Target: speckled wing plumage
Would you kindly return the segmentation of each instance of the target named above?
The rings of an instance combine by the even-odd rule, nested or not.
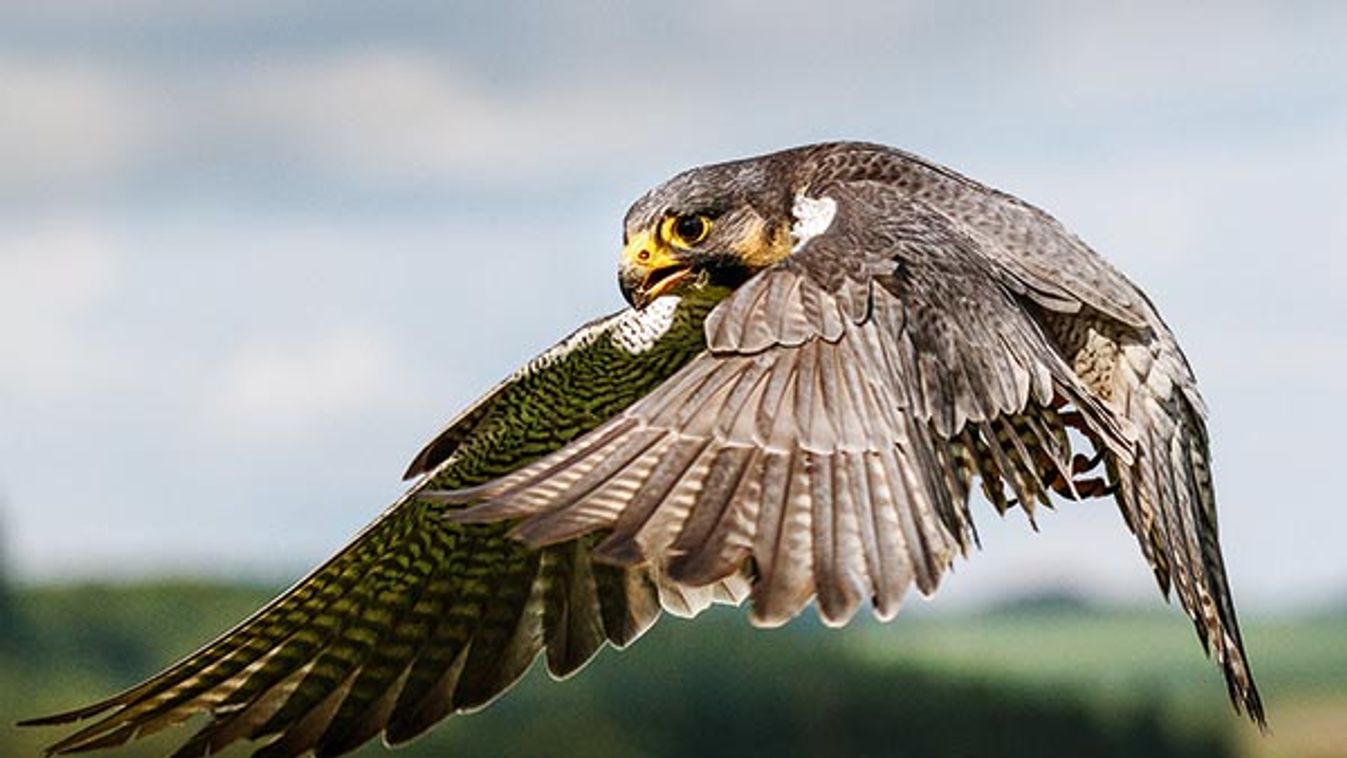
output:
[[[1004,489],[1026,507],[1048,500],[1045,481],[1070,470],[1070,445],[1058,410],[1068,404],[1079,412],[1095,438],[1126,461],[1132,446],[1112,412],[1098,402],[1051,345],[995,263],[980,252],[981,242],[929,207],[904,197],[885,183],[861,181],[819,189],[838,204],[830,230],[738,290],[707,319],[708,351],[647,397],[576,443],[490,485],[459,492],[458,499],[488,501],[457,516],[475,521],[522,520],[513,533],[539,547],[605,529],[595,554],[625,566],[653,560],[675,581],[696,585],[743,573],[751,578],[754,620],[769,625],[785,622],[815,595],[824,620],[843,624],[867,598],[881,617],[893,615],[910,584],[932,593],[951,560],[974,540],[967,491],[975,474],[995,501],[1007,504]]]
[[[1126,524],[1134,532],[1164,594],[1174,593],[1194,624],[1203,646],[1222,666],[1232,701],[1260,724],[1264,722],[1263,706],[1248,665],[1219,545],[1216,509],[1204,408],[1191,371],[1171,334],[1157,316],[1152,327],[1133,329],[1089,311],[1075,316],[1052,313],[1040,314],[1046,329],[1088,386],[1126,418],[1138,441],[1136,461],[1130,466],[1106,455],[1105,460]]]
[[[471,520],[523,519],[513,533],[537,546],[607,529],[596,554],[624,566],[654,559],[675,580],[694,584],[738,572],[752,579],[755,620],[780,624],[815,595],[824,620],[843,623],[868,596],[881,616],[891,615],[909,581],[930,593],[953,555],[975,538],[966,498],[974,475],[997,508],[1048,502],[1046,482],[1072,497],[1072,456],[1062,411],[1076,416],[1107,467],[1111,487],[1166,595],[1172,583],[1198,634],[1223,668],[1233,702],[1262,724],[1262,704],[1249,671],[1218,544],[1203,408],[1191,371],[1169,330],[1137,288],[1042,210],[916,157],[877,145],[841,144],[802,149],[805,192],[838,201],[837,219],[827,233],[745,285],[708,320],[710,351],[653,394],[572,446],[470,495],[490,502],[458,515]]]
[[[1123,418],[1136,442],[1136,459],[1129,463],[1107,448],[1102,451],[1121,510],[1167,597],[1173,588],[1205,647],[1222,666],[1232,701],[1260,724],[1264,721],[1263,705],[1249,669],[1219,545],[1204,405],[1193,373],[1174,336],[1143,292],[1047,213],[1015,197],[908,153],[883,146],[851,143],[810,147],[815,175],[837,177],[862,176],[887,183],[902,194],[933,209],[980,242],[978,250],[1010,274],[1009,285],[1020,294],[1054,346],[1097,399]]]
[[[1156,319],[1153,308],[1134,284],[1044,211],[1012,195],[987,186],[950,169],[910,153],[881,145],[861,143],[833,143],[806,148],[811,175],[829,180],[857,178],[885,183],[908,199],[934,209],[980,243],[977,250],[1012,274],[1005,283],[1017,292],[1054,311],[1074,313],[1086,307],[1129,327],[1146,328]]]
[[[393,744],[410,739],[449,714],[482,706],[511,685],[544,649],[551,673],[562,677],[581,667],[605,642],[625,646],[647,628],[660,611],[657,582],[647,569],[595,564],[588,552],[594,538],[583,538],[536,551],[508,538],[502,525],[460,525],[444,518],[445,506],[418,497],[428,487],[460,487],[487,481],[556,448],[614,414],[667,377],[704,347],[702,323],[712,301],[688,298],[660,313],[629,312],[593,323],[530,364],[464,414],[419,455],[409,474],[426,476],[342,551],[249,619],[158,676],[100,703],[30,723],[63,723],[102,715],[101,719],[50,747],[49,753],[66,753],[116,745],[206,712],[211,720],[177,752],[177,756],[207,756],[240,739],[270,739],[258,756],[296,756],[312,748],[318,756],[341,755],[381,733]]]

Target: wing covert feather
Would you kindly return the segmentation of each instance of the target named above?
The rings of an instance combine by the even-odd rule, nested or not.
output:
[[[1009,486],[1017,501],[1047,501],[1043,476],[1070,468],[1064,431],[1049,446],[1003,422],[1024,416],[1043,426],[1062,428],[1056,408],[1068,404],[1079,410],[1096,438],[1130,461],[1132,443],[1118,417],[1097,402],[1049,343],[994,263],[979,254],[977,241],[941,215],[870,181],[829,188],[839,210],[831,228],[790,258],[746,282],[706,319],[708,348],[666,383],[576,444],[487,485],[435,497],[481,503],[453,516],[464,522],[516,521],[512,534],[537,547],[593,532],[607,532],[597,555],[621,565],[654,564],[677,580],[694,583],[748,575],[755,623],[774,626],[791,618],[813,597],[828,623],[843,623],[867,596],[881,617],[895,612],[909,584],[933,593],[954,556],[965,551],[974,539],[966,495],[971,466],[948,451],[957,440],[968,439],[986,488]]]

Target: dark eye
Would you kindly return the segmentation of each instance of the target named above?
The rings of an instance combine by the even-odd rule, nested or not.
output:
[[[689,246],[701,242],[709,233],[711,226],[711,222],[705,215],[685,215],[676,217],[673,222],[672,229],[675,240],[681,244]]]

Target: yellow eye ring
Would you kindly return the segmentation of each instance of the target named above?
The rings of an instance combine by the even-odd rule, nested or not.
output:
[[[670,216],[662,224],[662,236],[668,241],[682,248],[689,248],[703,241],[709,235],[712,224],[710,218],[702,214]]]

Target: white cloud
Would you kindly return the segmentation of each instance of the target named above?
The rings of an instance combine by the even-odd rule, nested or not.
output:
[[[618,80],[562,82],[554,87],[511,92],[489,87],[446,59],[407,48],[384,47],[261,62],[257,68],[227,84],[219,96],[220,121],[240,130],[263,130],[287,143],[281,152],[302,156],[327,170],[335,168],[365,180],[422,180],[467,173],[475,183],[495,184],[562,175],[582,167],[604,166],[625,152],[654,145],[689,121],[694,106],[676,92],[660,94],[656,104],[631,83]]]
[[[1289,74],[1303,77],[1315,66],[1314,43],[1331,41],[1332,16],[1341,14],[1326,4],[1320,24],[1304,23],[1310,14],[1301,9],[1302,18],[1282,4],[1262,1],[1244,2],[1238,0],[1223,4],[1219,12],[1200,4],[1144,3],[1047,3],[1034,6],[1022,65],[1040,74],[1044,88],[1070,97],[1073,108],[1125,110],[1182,96],[1206,100],[1246,96],[1249,91],[1284,87]]]
[[[256,57],[241,66],[183,71],[97,65],[95,61],[0,58],[0,98],[7,114],[0,122],[0,185],[28,200],[50,193],[68,201],[70,190],[107,181],[124,183],[142,175],[161,179],[187,170],[197,182],[221,176],[209,167],[254,163],[281,167],[289,177],[313,176],[378,185],[466,180],[477,186],[515,186],[608,168],[632,152],[652,148],[684,132],[699,110],[716,106],[679,89],[661,93],[653,103],[641,83],[617,76],[569,79],[507,92],[490,86],[465,66],[412,46],[387,45]]]
[[[359,328],[336,329],[321,337],[300,343],[276,341],[247,343],[234,352],[215,373],[206,407],[208,427],[230,436],[283,435],[303,434],[321,426],[360,417],[408,401],[406,383],[398,371],[398,361],[389,343],[370,330]]]
[[[136,84],[86,64],[17,58],[0,58],[0,103],[4,103],[4,117],[0,119],[0,163],[4,168],[3,183],[37,195],[68,182],[78,183],[108,178],[134,164],[151,145],[146,97]]]
[[[118,259],[110,241],[93,230],[73,222],[0,233],[0,357],[0,388],[48,396],[68,392],[107,377],[110,356],[87,332],[92,311],[113,291],[117,280]]]

